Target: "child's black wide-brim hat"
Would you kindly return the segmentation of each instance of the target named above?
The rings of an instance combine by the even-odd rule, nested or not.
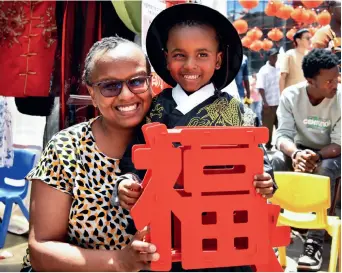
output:
[[[157,15],[149,27],[146,39],[146,46],[148,57],[156,73],[168,84],[174,87],[177,84],[171,75],[167,68],[165,53],[167,49],[166,44],[169,30],[175,25],[185,21],[192,20],[208,23],[214,27],[220,38],[220,47],[223,51],[223,58],[221,68],[215,71],[212,80],[217,89],[221,90],[233,81],[238,72],[241,65],[243,54],[242,46],[239,35],[229,20],[216,10],[200,4],[186,3],[188,4],[179,4],[166,9]]]

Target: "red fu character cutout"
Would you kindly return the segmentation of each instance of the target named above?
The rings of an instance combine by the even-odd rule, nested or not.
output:
[[[133,148],[133,161],[137,169],[148,169],[143,184],[144,191],[131,212],[138,229],[150,225],[150,239],[157,247],[160,257],[159,262],[152,262],[151,269],[158,271],[167,271],[171,269],[172,261],[181,261],[184,269],[192,269],[252,265],[259,271],[283,271],[271,247],[286,245],[290,242],[290,227],[275,227],[280,210],[278,206],[267,204],[266,200],[256,194],[253,184],[254,175],[263,172],[263,152],[257,145],[267,141],[268,133],[266,128],[230,127],[183,127],[167,130],[165,125],[153,123],[144,126],[143,130],[147,145],[138,145]],[[173,235],[171,229],[171,212],[176,216]],[[174,256],[171,251],[172,235],[174,239]],[[183,186],[183,189],[173,189],[176,183]],[[181,147],[175,147],[175,143],[180,143]]]

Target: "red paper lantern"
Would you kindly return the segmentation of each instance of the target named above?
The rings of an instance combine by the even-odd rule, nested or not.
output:
[[[317,13],[313,10],[308,10],[306,11],[309,15],[308,21],[307,19],[304,23],[308,24],[312,24],[316,22],[317,20]]]
[[[272,40],[274,41],[278,41],[282,39],[284,36],[282,32],[283,31],[281,31],[277,28],[273,28],[272,30],[268,32],[267,36]]]
[[[286,20],[290,18],[292,13],[294,10],[292,6],[288,5],[283,5],[278,11],[276,15],[279,18]]]
[[[283,5],[281,1],[279,0],[270,0],[267,5],[265,9],[265,13],[269,16],[275,16],[278,11],[282,6]]]
[[[247,48],[249,48],[253,41],[248,37],[246,36],[242,38],[241,41],[243,46]]]
[[[308,20],[310,16],[306,9],[305,10],[302,6],[298,6],[300,7],[295,8],[293,12],[292,11],[291,16],[293,19],[294,20],[299,23],[304,23]]]
[[[239,34],[243,34],[247,32],[248,28],[248,24],[245,20],[239,19],[241,20],[236,20],[233,24],[238,33]]]
[[[257,40],[253,42],[252,43],[249,48],[253,51],[255,51],[256,52],[261,50],[263,45],[263,43],[259,40]]]
[[[319,13],[317,17],[317,21],[320,25],[324,26],[330,24],[331,18],[331,17],[330,13],[326,10],[325,10],[320,13]]]
[[[239,0],[240,5],[244,8],[247,9],[252,9],[258,6],[259,2],[259,0]]]
[[[264,49],[266,51],[270,50],[273,46],[273,42],[265,38],[262,42],[262,49]]]
[[[289,40],[293,41],[293,37],[294,35],[297,31],[297,29],[295,28],[290,29],[286,34],[286,36]]]
[[[261,38],[262,38],[263,34],[261,30],[259,28],[255,27],[254,28],[248,31],[246,35],[253,41],[257,40]]]
[[[324,1],[318,0],[311,1],[307,0],[303,0],[301,1],[306,8],[316,8],[321,5]]]

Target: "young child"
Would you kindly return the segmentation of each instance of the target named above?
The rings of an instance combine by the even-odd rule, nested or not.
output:
[[[220,91],[233,80],[238,72],[242,59],[242,47],[239,36],[230,22],[218,12],[205,6],[197,4],[181,4],[169,8],[161,12],[153,21],[148,31],[146,45],[148,56],[154,69],[163,80],[174,88],[166,89],[154,98],[150,111],[147,117],[147,122],[159,122],[165,124],[169,129],[178,126],[254,126],[255,116],[251,110],[244,107],[239,101],[228,94]],[[125,174],[122,179],[118,181],[118,197],[117,202],[126,209],[130,209],[139,197],[141,193],[141,188],[138,181],[144,178],[145,171],[136,171],[131,160],[131,147],[136,144],[144,143],[144,139],[141,133],[138,133],[134,142],[128,148],[124,157],[120,163],[120,170]],[[271,166],[265,153],[264,160],[265,172],[255,176],[254,183],[257,191],[265,198],[270,198],[276,188],[273,178]],[[127,179],[127,173],[131,173],[132,179]],[[249,271],[249,266],[248,268],[240,268]]]

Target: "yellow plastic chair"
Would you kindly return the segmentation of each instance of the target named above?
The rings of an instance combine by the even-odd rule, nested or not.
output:
[[[332,238],[330,255],[329,272],[336,272],[337,261],[340,256],[341,234],[341,221],[338,217],[328,216],[327,210],[330,208],[330,181],[329,177],[303,173],[291,172],[275,172],[275,180],[279,188],[270,200],[272,204],[278,205],[286,211],[280,214],[277,226],[289,226],[302,229],[325,229]],[[286,267],[286,247],[279,247],[279,261],[282,267]],[[341,272],[341,257],[339,263],[339,272]]]

